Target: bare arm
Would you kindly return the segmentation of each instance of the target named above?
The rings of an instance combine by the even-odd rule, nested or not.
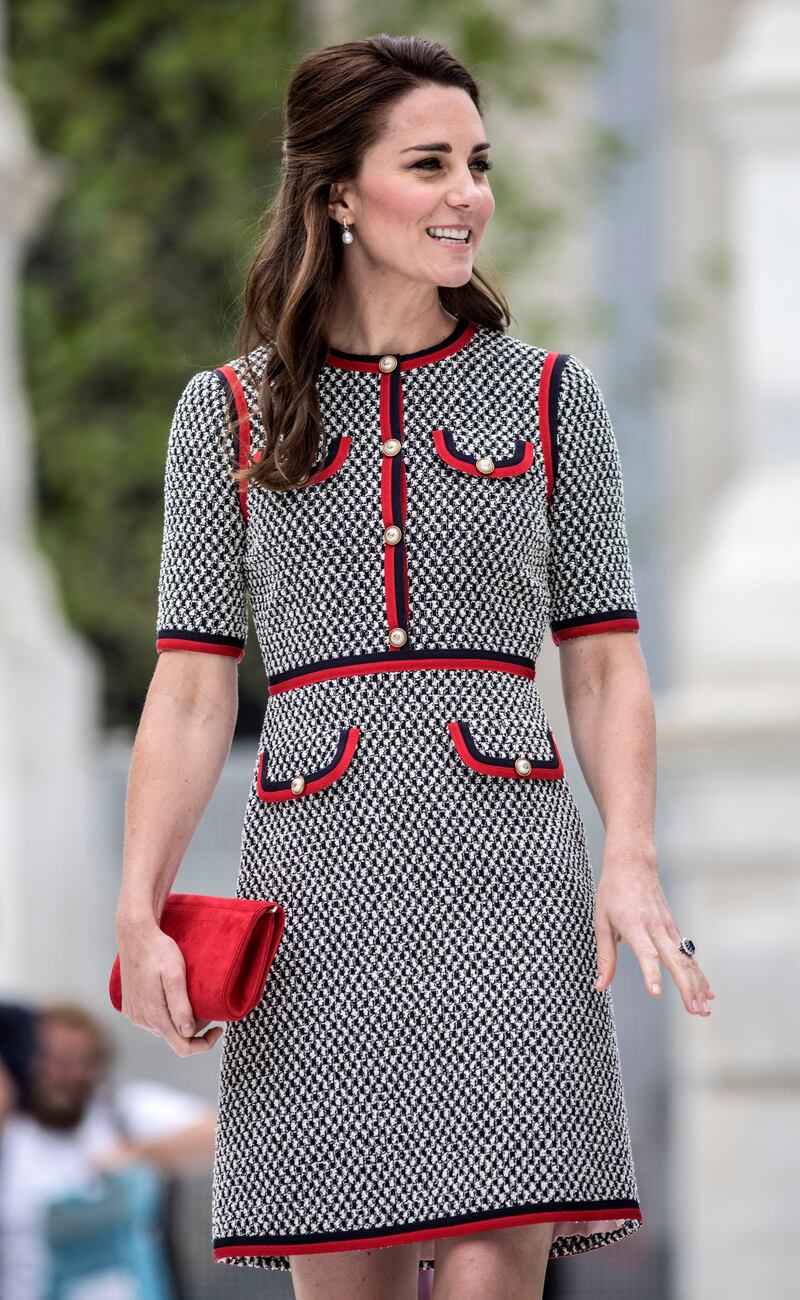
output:
[[[616,943],[626,940],[637,954],[649,992],[660,995],[660,960],[668,967],[690,1014],[710,1014],[703,1000],[715,997],[697,960],[678,951],[681,935],[660,885],[655,838],[655,815],[657,772],[655,714],[649,679],[638,636],[625,631],[573,638],[559,648],[563,692],[575,754],[600,813],[606,833],[602,867],[597,889],[596,920],[599,976],[595,987],[605,989],[612,981],[616,966]]]
[[[186,1040],[181,1025],[194,1034],[193,1018],[185,989],[185,967],[178,946],[158,928],[161,912],[184,855],[217,784],[230,749],[238,708],[237,662],[232,656],[178,650],[161,652],[147,694],[132,753],[127,792],[122,878],[115,920],[123,975],[123,1011],[135,1023],[165,1037],[180,1054],[212,1047],[222,1030],[216,1026],[203,1038]]]
[[[230,656],[176,650],[160,653],[147,694],[133,748],[127,791],[122,879],[117,911],[117,924],[159,918],[183,857],[215,789],[229,753],[238,709],[237,665]]]
[[[563,692],[574,751],[606,829],[606,847],[635,854],[656,872],[655,817],[657,774],[655,716],[648,674],[638,636],[624,631],[576,638],[563,644],[559,651]]]
[[[216,1130],[216,1113],[210,1108],[206,1116],[159,1138],[126,1138],[94,1161],[95,1167],[101,1169],[113,1169],[134,1161],[144,1161],[155,1165],[166,1173],[180,1173],[195,1165],[204,1166],[213,1158]]]

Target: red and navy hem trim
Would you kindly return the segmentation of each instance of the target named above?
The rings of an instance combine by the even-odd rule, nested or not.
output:
[[[636,1200],[609,1199],[605,1200],[527,1204],[448,1217],[431,1221],[417,1220],[404,1225],[379,1227],[355,1235],[343,1232],[295,1234],[289,1235],[218,1236],[213,1238],[212,1247],[215,1261],[244,1256],[293,1255],[330,1252],[401,1244],[460,1235],[502,1227],[547,1222],[631,1220],[641,1224],[643,1217],[639,1204]]]
[[[388,651],[312,661],[304,665],[273,674],[269,677],[268,694],[272,696],[294,688],[332,679],[385,672],[419,669],[480,670],[504,671],[531,679],[535,679],[535,659],[497,651],[474,649],[423,649],[406,647],[399,651]]]
[[[165,628],[157,630],[156,649],[158,653],[167,650],[190,650],[232,656],[240,662],[244,654],[244,639],[212,633]]]
[[[569,618],[551,622],[551,635],[556,646],[562,642],[576,637],[601,633],[621,631],[639,632],[640,624],[636,610],[625,609]]]
[[[439,344],[410,354],[390,353],[397,358],[398,365],[394,373],[441,360],[457,352],[471,340],[477,328],[476,324],[463,317],[459,317],[456,325],[449,335]],[[334,367],[372,373],[383,374],[378,364],[383,354],[359,354],[347,352],[330,347],[326,357],[326,364]]]

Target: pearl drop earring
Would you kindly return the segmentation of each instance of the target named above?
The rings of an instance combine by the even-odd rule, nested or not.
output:
[[[342,242],[346,244],[352,243],[354,237],[347,224],[347,220],[344,218],[342,219],[344,228],[342,235]]]

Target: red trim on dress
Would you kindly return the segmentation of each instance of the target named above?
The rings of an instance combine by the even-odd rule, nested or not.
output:
[[[196,641],[180,638],[159,638],[156,642],[156,649],[158,653],[165,650],[179,650],[200,651],[222,655],[235,656],[239,662],[244,656],[244,648],[206,641]]]
[[[408,1231],[312,1242],[263,1245],[256,1243],[213,1247],[214,1259],[245,1256],[297,1255],[333,1252],[363,1248],[404,1244],[457,1236],[509,1226],[548,1222],[576,1223],[601,1221],[617,1223],[621,1226],[627,1219],[642,1223],[642,1211],[638,1206],[616,1212],[607,1208],[533,1212],[477,1219],[468,1223],[436,1225],[424,1228],[413,1228]],[[599,1243],[586,1249],[595,1249],[608,1243]],[[570,1258],[573,1256],[558,1256],[555,1258]]]
[[[251,439],[250,412],[241,382],[234,368],[229,363],[216,368],[217,372],[225,377],[233,396],[238,422],[238,463],[240,468],[249,468]],[[248,505],[247,500],[248,484],[245,480],[237,483],[240,506],[245,522],[248,518]]]
[[[403,451],[403,422],[404,414],[402,385],[397,388],[398,412],[398,429],[393,431],[391,415],[392,391],[392,373],[381,373],[379,397],[379,422],[381,445],[395,437],[400,444],[400,450],[393,456],[381,454],[380,496],[383,527],[398,526],[401,531],[400,541],[393,544],[384,540],[383,568],[387,632],[396,627],[402,627],[407,631],[409,596],[407,556],[405,541],[405,523],[407,506],[406,473]],[[388,643],[391,653],[402,653],[402,648]],[[395,513],[395,494],[399,494],[399,513]],[[398,580],[402,585],[402,601],[399,597]]]
[[[289,680],[268,685],[268,693],[270,697],[299,687],[333,679],[394,671],[420,669],[426,670],[437,669],[456,670],[464,669],[506,672],[533,680],[536,671],[523,664],[501,663],[494,659],[481,659],[479,655],[469,659],[459,658],[406,658],[400,648],[396,659],[363,664],[347,664],[300,672]]]
[[[508,758],[496,763],[485,756],[478,757],[475,749],[469,747],[464,737],[461,725],[457,720],[448,721],[448,728],[457,752],[466,766],[485,775],[514,778],[519,780],[540,779],[558,779],[564,775],[563,761],[559,752],[552,732],[548,730],[548,736],[558,765],[537,765],[532,763],[531,770],[526,773],[519,773],[514,765],[514,758]]]
[[[306,780],[303,789],[295,794],[291,787],[291,777],[278,788],[265,788],[262,783],[263,767],[265,751],[262,751],[259,759],[257,777],[257,795],[262,801],[270,803],[301,799],[333,784],[343,773],[348,766],[354,754],[361,732],[357,725],[349,726],[343,751],[339,759],[318,776]]]
[[[552,498],[554,487],[554,480],[552,446],[552,438],[553,434],[550,426],[549,411],[550,390],[552,371],[559,353],[555,351],[551,351],[546,354],[540,378],[538,392],[538,413],[540,436],[546,481],[546,497],[548,504]]]
[[[441,360],[457,352],[468,343],[476,332],[477,326],[473,321],[465,321],[463,329],[448,345],[431,348],[415,354],[399,354],[385,353],[397,357],[399,370],[403,371]],[[379,374],[383,374],[378,363],[379,358],[371,359],[347,354],[331,348],[326,355],[326,364],[337,368]]]
[[[557,631],[551,629],[552,638],[555,645],[559,645],[562,641],[593,634],[620,631],[628,631],[639,632],[640,624],[638,617],[631,618],[612,618],[605,620],[597,620],[561,629]]]
[[[350,449],[352,437],[347,435],[341,435],[337,449],[329,464],[322,467],[310,476],[301,486],[306,487],[324,481],[333,475],[342,465]]]
[[[498,464],[488,473],[482,472],[478,469],[475,462],[480,456],[455,453],[447,446],[444,429],[433,429],[432,434],[437,452],[444,462],[464,472],[480,478],[501,478],[519,475],[528,471],[533,463],[535,448],[534,442],[530,440],[518,439],[518,446],[522,447],[519,457],[510,463]]]

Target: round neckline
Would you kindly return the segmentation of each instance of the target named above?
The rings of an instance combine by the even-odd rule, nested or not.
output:
[[[477,326],[466,318],[459,317],[453,329],[442,341],[430,347],[408,354],[393,353],[361,354],[347,352],[329,346],[325,364],[336,367],[390,375],[395,371],[383,372],[378,364],[384,356],[393,356],[397,362],[396,370],[403,370],[435,362],[453,354],[468,343],[475,333]]]

